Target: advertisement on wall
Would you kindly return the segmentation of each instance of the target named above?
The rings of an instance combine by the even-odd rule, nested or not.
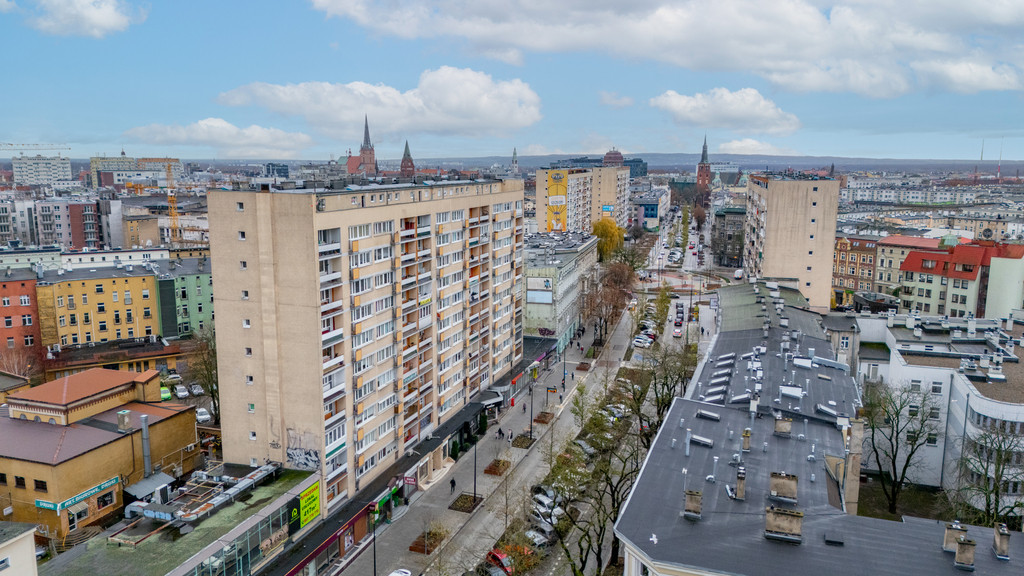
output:
[[[320,496],[319,483],[315,483],[303,491],[297,498],[293,498],[289,505],[289,522],[288,531],[290,535],[294,534],[300,530],[319,515],[320,511]]]
[[[566,204],[566,196],[563,195],[559,196],[549,196],[548,201],[549,206],[561,206]]]

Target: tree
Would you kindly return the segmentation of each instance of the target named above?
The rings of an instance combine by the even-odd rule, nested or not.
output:
[[[614,257],[616,261],[628,265],[634,271],[645,269],[647,262],[647,255],[644,250],[637,245],[633,245],[620,247],[615,253]]]
[[[922,466],[920,451],[927,444],[935,444],[941,432],[938,419],[933,417],[933,409],[940,409],[931,394],[922,392],[919,384],[906,385],[881,383],[868,385],[865,391],[864,415],[867,431],[868,457],[874,461],[880,473],[880,482],[891,514],[895,514],[900,496],[912,471]]]
[[[605,261],[617,250],[623,245],[623,241],[624,231],[610,218],[604,218],[593,224],[593,233],[598,239],[598,243],[597,248],[599,257],[599,261]]]
[[[664,280],[655,299],[655,322],[657,326],[664,326],[667,321],[671,306],[671,288]]]
[[[628,233],[631,239],[635,241],[640,239],[645,233],[645,231],[641,221],[637,220],[629,229]]]
[[[219,391],[216,342],[215,332],[212,327],[204,327],[194,333],[193,337],[184,348],[188,359],[188,376],[197,383],[201,385],[211,398],[211,403],[213,423],[219,423]]]
[[[0,371],[26,378],[34,385],[39,383],[42,373],[40,369],[40,360],[26,348],[5,348],[0,349]]]
[[[982,428],[977,432],[968,435],[963,441],[962,454],[958,462],[960,475],[959,484],[953,495],[954,506],[958,509],[958,517],[983,526],[990,526],[996,523],[1004,523],[1019,515],[1024,505],[1020,498],[1008,495],[1019,492],[1024,485],[1024,469],[1019,462],[1020,454],[1024,452],[1024,437],[1016,432],[1014,423],[1002,421]]]
[[[699,231],[703,229],[707,217],[705,209],[702,206],[698,205],[694,207],[693,216],[696,225],[696,229]]]
[[[611,287],[623,291],[631,290],[635,277],[635,272],[630,266],[623,262],[619,261],[607,264],[604,279],[604,283]]]

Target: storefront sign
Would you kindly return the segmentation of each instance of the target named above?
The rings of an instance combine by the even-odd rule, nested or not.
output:
[[[51,502],[37,499],[35,502],[36,507],[55,511],[65,509],[86,499],[106,489],[119,483],[120,481],[119,477],[114,477],[110,479],[60,503],[55,504]]]
[[[288,531],[289,535],[293,535],[300,530],[319,515],[320,511],[320,496],[319,483],[315,483],[306,489],[297,497],[292,499],[288,504],[289,516]]]
[[[416,485],[417,483],[417,478],[413,476],[406,476],[404,479],[404,483],[407,485]]]

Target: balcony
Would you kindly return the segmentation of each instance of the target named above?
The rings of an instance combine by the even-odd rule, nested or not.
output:
[[[321,301],[321,305],[320,309],[322,315],[326,313],[330,312],[334,310],[340,310],[344,304],[344,300],[339,300],[331,301]]]
[[[321,273],[320,278],[320,285],[341,279],[341,271]]]
[[[328,242],[318,244],[318,253],[322,255],[333,252],[340,253],[342,246],[340,242]]]
[[[422,237],[429,236],[431,231],[430,225],[429,224],[425,226],[421,226],[416,229],[416,237]]]
[[[430,317],[429,315],[419,320],[418,327],[420,329],[426,328],[430,326],[432,321],[431,315]]]
[[[415,237],[416,233],[416,227],[406,227],[401,230],[399,236],[404,239],[407,238]]]
[[[323,356],[323,370],[326,371],[333,369],[334,367],[343,365],[344,361],[344,355],[339,355],[335,357]]]
[[[321,339],[323,346],[333,345],[343,340],[344,338],[344,330],[340,328],[324,332],[323,331]]]

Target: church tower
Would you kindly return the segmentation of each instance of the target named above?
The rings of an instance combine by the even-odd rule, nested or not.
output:
[[[368,124],[368,117],[364,116],[364,138],[360,148],[360,171],[369,174],[376,174],[377,170],[376,171],[375,151],[370,139]]]
[[[702,151],[701,159],[697,166],[696,191],[696,196],[695,203],[706,206],[709,205],[711,188],[711,169],[708,154],[706,135],[705,136]]]
[[[519,169],[517,153],[517,149],[514,148],[512,157],[512,161],[510,171],[514,175],[519,174]]]
[[[400,177],[405,178],[413,178],[415,175],[415,166],[409,148],[408,141],[406,141],[404,152],[401,162],[400,169]]]

